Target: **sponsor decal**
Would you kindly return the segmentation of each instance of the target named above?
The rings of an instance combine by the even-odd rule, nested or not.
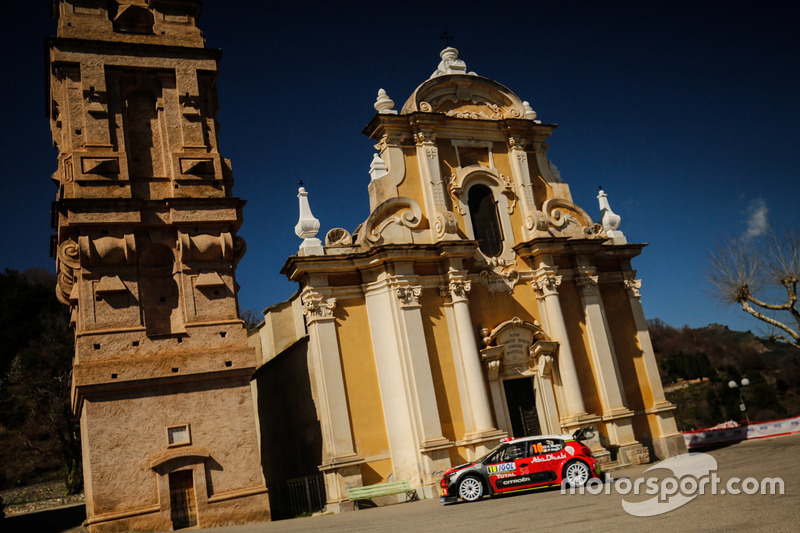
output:
[[[516,473],[512,472],[508,473],[504,473],[496,475],[496,479],[503,479],[515,477]]]
[[[562,453],[556,454],[550,453],[546,455],[531,458],[532,462],[537,463],[566,459],[568,455],[563,452]]]
[[[574,455],[575,451],[573,447],[569,445],[565,447],[565,451],[571,456]]]
[[[497,464],[493,465],[489,465],[487,469],[489,474],[493,475],[505,472],[512,472],[516,470],[515,463],[511,462]]]
[[[499,480],[496,484],[498,488],[504,488],[514,486],[524,485],[533,483],[532,478],[528,476],[522,476]]]

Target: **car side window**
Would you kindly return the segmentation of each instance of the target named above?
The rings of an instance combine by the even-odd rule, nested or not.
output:
[[[533,454],[536,455],[551,453],[561,451],[564,447],[563,441],[559,439],[544,439],[536,441],[532,444]]]
[[[530,455],[529,450],[529,442],[512,443],[502,451],[499,460],[501,461],[508,462],[525,457]]]

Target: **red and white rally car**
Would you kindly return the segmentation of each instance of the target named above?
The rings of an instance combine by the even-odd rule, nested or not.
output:
[[[577,430],[573,435],[545,435],[503,439],[500,445],[476,461],[455,467],[444,473],[441,483],[441,501],[448,502],[461,500],[469,502],[480,500],[484,495],[494,495],[559,485],[563,482],[570,486],[583,486],[593,477],[602,479],[601,468],[588,447],[580,442],[593,437],[593,427]]]

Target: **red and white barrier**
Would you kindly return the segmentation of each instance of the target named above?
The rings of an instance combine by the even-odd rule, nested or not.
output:
[[[781,436],[800,432],[800,417],[784,419],[741,425],[733,421],[726,422],[713,427],[682,433],[688,449],[724,444],[739,442],[743,440]]]

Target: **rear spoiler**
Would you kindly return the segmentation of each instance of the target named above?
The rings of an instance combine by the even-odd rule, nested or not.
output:
[[[572,436],[574,440],[579,441],[589,440],[595,437],[595,428],[592,426],[588,426],[583,428],[580,428],[574,432]]]

